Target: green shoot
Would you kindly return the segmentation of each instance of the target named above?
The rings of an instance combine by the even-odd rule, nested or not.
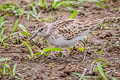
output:
[[[71,17],[70,15],[70,19],[71,19],[75,18],[78,13],[77,11],[73,11]]]
[[[104,8],[104,7],[100,2],[96,1],[96,3],[100,8]]]
[[[100,1],[96,0],[79,0],[80,7],[82,7],[82,4],[85,2],[93,2],[97,4],[100,8],[104,8],[104,7],[101,3]]]
[[[98,61],[100,62],[104,62],[110,64],[110,62],[104,59],[98,59],[92,62],[93,64]]]
[[[58,51],[59,52],[63,50],[60,48],[53,48],[47,47],[49,48],[44,48],[43,50],[39,52],[34,54],[35,55],[40,55],[49,56],[48,52],[53,52]]]
[[[74,1],[54,1],[52,4],[52,8],[55,9],[61,6],[70,7],[72,6],[70,5],[78,5],[78,2]]]
[[[104,27],[104,22],[103,22],[99,24],[100,29],[104,29],[105,25]]]
[[[29,11],[24,11],[24,14],[28,15],[27,16],[27,20],[30,20],[30,16],[33,16],[36,20],[40,21],[40,16],[42,12],[43,11],[39,11],[38,13],[37,8],[39,5],[38,3],[32,2],[34,3],[27,5],[29,6],[27,6],[23,8],[29,7],[33,9]]]
[[[15,23],[15,24],[12,29],[11,32],[12,34],[18,27],[19,20],[18,19]]]
[[[6,61],[3,65],[4,65],[3,68],[3,72],[2,70],[3,73],[1,74],[5,75],[9,75],[11,71],[11,69],[9,65],[8,65]]]
[[[1,26],[5,23],[4,19],[5,21],[6,17],[10,16],[7,14],[5,15],[0,18],[0,27],[3,27]]]
[[[3,16],[0,18],[0,41],[3,45],[5,48],[7,45],[7,43],[3,42],[9,37],[6,35],[4,35],[4,32],[6,28],[3,26],[6,22],[5,20],[7,16],[10,16],[7,14]]]
[[[24,14],[24,9],[23,8],[19,8],[19,9],[13,11],[13,13],[16,15],[14,16],[19,16]]]
[[[0,11],[5,12],[10,11],[17,16],[19,16],[23,14],[24,14],[24,9],[19,7],[17,4],[13,3],[8,3],[0,5]]]
[[[49,19],[52,23],[54,20],[52,16],[53,15],[49,15]]]
[[[9,60],[11,60],[11,58],[0,58],[0,72],[2,72],[2,75],[9,76],[10,75],[11,76],[15,76],[16,74],[16,68],[17,64],[15,63],[13,67],[13,70],[8,63]]]
[[[25,29],[24,25],[20,24],[17,26],[20,26],[18,27],[22,29],[22,31],[27,32],[26,27]]]
[[[0,58],[0,62],[11,60],[11,58]]]
[[[72,73],[80,77],[84,80],[86,80],[90,78],[91,79],[96,79],[94,80],[100,79],[109,80],[106,78],[108,77],[111,78],[113,80],[117,80],[117,78],[110,76],[105,75],[105,74],[102,67],[101,63],[100,62],[97,64],[97,68],[96,68],[98,72],[99,70],[99,72],[101,76],[84,76],[79,73],[74,72]],[[101,61],[105,61],[106,60],[98,59]],[[106,76],[107,76],[107,77],[106,77]]]
[[[32,34],[28,33],[24,25],[20,24],[18,24],[18,27],[23,31],[19,32],[25,36],[28,36]]]
[[[45,2],[44,0],[39,0],[39,5],[42,7],[47,9],[48,7]]]
[[[77,49],[80,50],[78,51],[84,52],[85,50],[86,49],[82,47]]]
[[[15,31],[18,27],[19,20],[18,19],[15,23],[15,25],[13,27],[9,36],[11,41],[12,41],[12,36],[14,31],[15,33]]]
[[[41,51],[45,52],[49,52],[58,51],[62,51],[62,49],[60,48],[53,48],[47,47],[49,48],[45,48]]]
[[[104,73],[104,72],[100,63],[100,61],[97,65],[97,68],[101,75],[105,80],[108,80]]]
[[[104,67],[105,67],[109,64],[112,64],[110,62],[104,59],[98,59],[94,61],[93,61],[91,65],[96,64],[94,63],[99,62],[104,63],[103,66]]]
[[[28,43],[29,42],[26,42],[22,40],[22,41],[26,47],[27,47],[31,55],[28,57],[31,59],[35,58],[34,57],[34,55],[32,49]]]
[[[60,7],[60,1],[54,0],[54,2],[52,4],[52,9],[56,9],[59,5]]]
[[[9,37],[5,35],[4,34],[5,28],[2,28],[0,35],[0,42],[3,43],[5,42],[3,41]]]
[[[35,15],[37,15],[36,4],[37,3],[32,3],[32,7],[31,5],[33,13]]]
[[[19,43],[20,39],[20,34],[23,34],[24,36],[28,36],[32,34],[28,33],[24,25],[20,24],[18,24],[19,22],[19,20],[17,20],[14,26],[11,31],[11,32],[10,36],[9,34],[11,42],[12,40],[12,36],[15,35],[16,35],[16,42]],[[18,31],[16,32],[15,32],[17,28]],[[19,29],[20,29],[23,31],[19,31]]]
[[[38,52],[33,55],[36,56],[40,55],[41,57],[41,55],[45,56],[49,56],[49,54],[47,53],[45,53],[41,51],[42,52]]]
[[[41,2],[43,7],[45,7],[45,1],[43,0]]]
[[[79,73],[73,72],[71,72],[79,77],[81,77],[81,79],[85,80],[89,79],[93,79],[98,80],[102,78],[101,76],[84,76]]]
[[[80,73],[72,72],[74,74],[82,78],[82,80],[87,80],[85,76],[81,75]]]
[[[0,11],[6,11],[11,10],[11,11],[15,10],[18,6],[16,4],[12,3],[8,3],[0,5]]]
[[[97,54],[101,54],[106,53],[102,50],[100,51],[98,51]]]
[[[113,79],[111,80],[118,80],[118,79],[114,77],[110,77]]]
[[[0,58],[0,62],[5,62],[1,65],[0,66],[4,68],[0,68],[0,71],[2,71],[2,74],[5,75],[9,75],[10,74],[10,70],[11,70],[10,66],[7,64],[8,60],[12,59],[10,58]]]
[[[27,18],[27,20],[30,20],[30,15],[34,12],[30,11],[25,11],[24,14],[26,14]]]
[[[15,76],[16,75],[16,71],[17,63],[15,63],[13,68],[13,72],[12,70],[13,74],[11,75]]]

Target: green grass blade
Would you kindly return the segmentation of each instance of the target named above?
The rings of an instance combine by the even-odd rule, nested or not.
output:
[[[15,23],[15,24],[12,29],[11,32],[11,34],[9,35],[11,42],[12,40],[12,36],[13,32],[17,29],[19,21],[18,19]]]
[[[77,49],[80,50],[78,51],[84,52],[85,50],[86,49],[82,47]]]
[[[3,38],[5,36],[3,35],[4,33],[5,28],[4,27],[0,28],[2,29],[0,34],[0,38]]]
[[[113,77],[112,76],[112,80],[119,80],[117,78]]]
[[[4,39],[5,40],[9,37],[5,35],[0,35],[1,36],[3,37],[0,39],[1,44],[2,43],[4,43]]]
[[[71,19],[75,18],[78,13],[77,11],[73,11],[72,15],[70,16],[70,20]]]
[[[97,65],[97,67],[102,77],[106,80],[108,80],[104,73],[103,69],[100,63],[100,61]]]
[[[38,52],[34,54],[35,56],[40,55],[49,56],[49,54],[47,53],[42,52]]]
[[[84,75],[83,77],[80,73],[72,72],[74,74],[82,78],[82,80],[87,80]]]
[[[21,30],[22,28],[22,32],[21,32],[24,36],[28,36],[32,34],[28,33],[24,25],[20,24],[18,25]]]
[[[92,64],[93,64],[98,61],[100,62],[104,62],[110,64],[112,64],[110,62],[104,59],[98,59],[92,62]]]
[[[31,36],[33,35],[27,32],[22,31],[21,33],[25,36]]]
[[[15,63],[13,69],[13,76],[17,75],[16,74],[16,71],[17,63]]]
[[[86,76],[84,77],[96,80],[102,79],[102,77],[100,76]]]
[[[60,48],[51,48],[47,47],[49,48],[45,48],[44,47],[43,52],[47,52],[58,51],[62,51],[62,49]]]
[[[39,0],[39,4],[37,4],[44,8],[48,8],[48,7],[45,2],[45,0]]]
[[[7,14],[3,16],[0,18],[0,25],[5,19],[5,18],[9,16],[9,14]]]
[[[101,50],[97,52],[97,54],[101,54],[106,53],[102,50]]]
[[[4,67],[3,65],[2,74],[7,74],[6,71],[5,65]]]
[[[41,2],[43,7],[45,7],[45,2],[46,1],[42,0],[42,2]]]
[[[27,32],[27,31],[24,25],[20,24],[18,25],[19,27],[20,28],[22,29],[22,31]]]
[[[100,2],[96,1],[96,3],[100,8],[104,8],[104,7]]]
[[[15,25],[14,25],[12,30],[11,33],[13,33],[16,29],[18,26],[19,21],[18,19],[15,23]]]
[[[32,10],[34,15],[37,16],[37,11],[35,6],[32,6]]]
[[[28,49],[29,50],[31,55],[30,58],[31,59],[35,58],[34,57],[34,55],[32,49],[29,45],[28,42],[26,42],[22,40],[22,41]]]
[[[56,2],[52,3],[52,8],[55,9],[61,5],[59,1],[54,1]]]
[[[0,62],[6,61],[12,59],[10,58],[0,58]]]
[[[0,5],[0,11],[5,11],[12,10],[13,11],[18,8],[18,5],[14,3],[8,3]]]

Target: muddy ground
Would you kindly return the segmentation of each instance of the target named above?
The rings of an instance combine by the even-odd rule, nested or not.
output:
[[[10,44],[5,49],[1,44],[0,47],[0,57],[11,57],[11,60],[7,63],[12,67],[17,61],[17,66],[16,70],[17,74],[16,76],[20,78],[22,79],[20,80],[79,80],[79,77],[73,74],[72,72],[77,72],[81,74],[83,73],[86,68],[87,70],[87,71],[85,75],[94,76],[98,76],[100,75],[99,72],[91,71],[91,63],[96,60],[99,59],[104,59],[110,62],[112,64],[108,64],[107,67],[105,67],[103,68],[106,75],[112,76],[118,78],[118,80],[120,79],[120,19],[116,20],[111,20],[111,24],[108,25],[107,22],[105,29],[97,29],[91,33],[85,41],[86,45],[86,49],[84,53],[85,55],[86,53],[86,60],[82,62],[82,57],[83,53],[79,52],[75,52],[75,54],[69,55],[61,57],[61,55],[53,56],[46,56],[48,57],[38,56],[31,60],[26,56],[30,54],[27,48],[25,47],[17,46],[15,45],[19,45],[19,44],[12,42],[12,43],[8,41],[6,42]],[[120,7],[120,0],[115,0],[117,1],[111,1],[102,4],[106,6],[104,9],[100,9],[95,3],[86,3],[82,6],[84,6],[84,9],[81,10],[76,17],[76,19],[85,20],[90,20],[100,19],[106,17],[114,16],[116,17],[120,17],[120,13],[115,9]],[[52,18],[68,19],[71,14],[70,12],[59,10],[55,10],[57,11],[43,12],[45,13],[41,15],[43,19],[44,18],[47,18],[50,13],[54,17]],[[28,33],[36,29],[35,28],[34,26],[37,22],[32,18],[28,21],[26,18],[26,16],[22,16],[20,23],[24,25],[27,29]],[[8,25],[9,31],[5,33],[9,33],[11,30],[15,22],[18,18],[19,17],[11,16],[6,19],[10,22],[9,23]],[[9,76],[3,76],[1,73],[0,78],[0,80],[17,80],[16,78]],[[17,1],[9,0],[1,0],[0,3],[1,4],[9,2],[13,2],[18,4],[22,4],[19,2],[22,0],[15,0]],[[95,54],[99,51],[103,50],[102,51],[104,50],[104,54]],[[41,25],[44,22],[40,22]],[[34,45],[34,43],[30,43],[33,45]],[[38,44],[39,48],[41,47]],[[94,80],[92,79],[87,79],[90,80]]]

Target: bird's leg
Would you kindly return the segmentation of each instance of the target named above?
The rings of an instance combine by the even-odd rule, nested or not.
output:
[[[68,48],[62,48],[64,49],[60,52],[61,54],[60,53],[61,57],[66,57],[70,54],[67,52],[69,52]]]
[[[70,54],[71,54],[75,51],[79,51],[77,50],[81,51],[79,49],[79,44],[83,43],[81,44],[83,44],[84,47],[82,48],[85,48],[85,42],[81,40],[74,46],[69,48],[71,50]],[[81,43],[80,43],[80,42],[81,42]]]
[[[71,55],[76,49],[76,47],[74,46],[69,48],[71,50],[70,53]]]
[[[86,50],[86,45],[85,41],[80,40],[81,43],[82,41],[83,47],[84,51],[83,49],[82,51],[84,55],[83,54],[83,58],[82,62],[85,61],[86,57],[85,48]]]

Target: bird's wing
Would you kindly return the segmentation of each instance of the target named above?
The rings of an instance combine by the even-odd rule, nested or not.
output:
[[[95,29],[93,28],[99,24],[101,20],[98,20],[90,22],[81,22],[78,20],[67,20],[62,22],[61,22],[57,24],[56,25],[58,29],[60,35],[61,34],[62,34],[66,40],[70,40],[78,36],[84,36],[88,34],[92,29]]]

